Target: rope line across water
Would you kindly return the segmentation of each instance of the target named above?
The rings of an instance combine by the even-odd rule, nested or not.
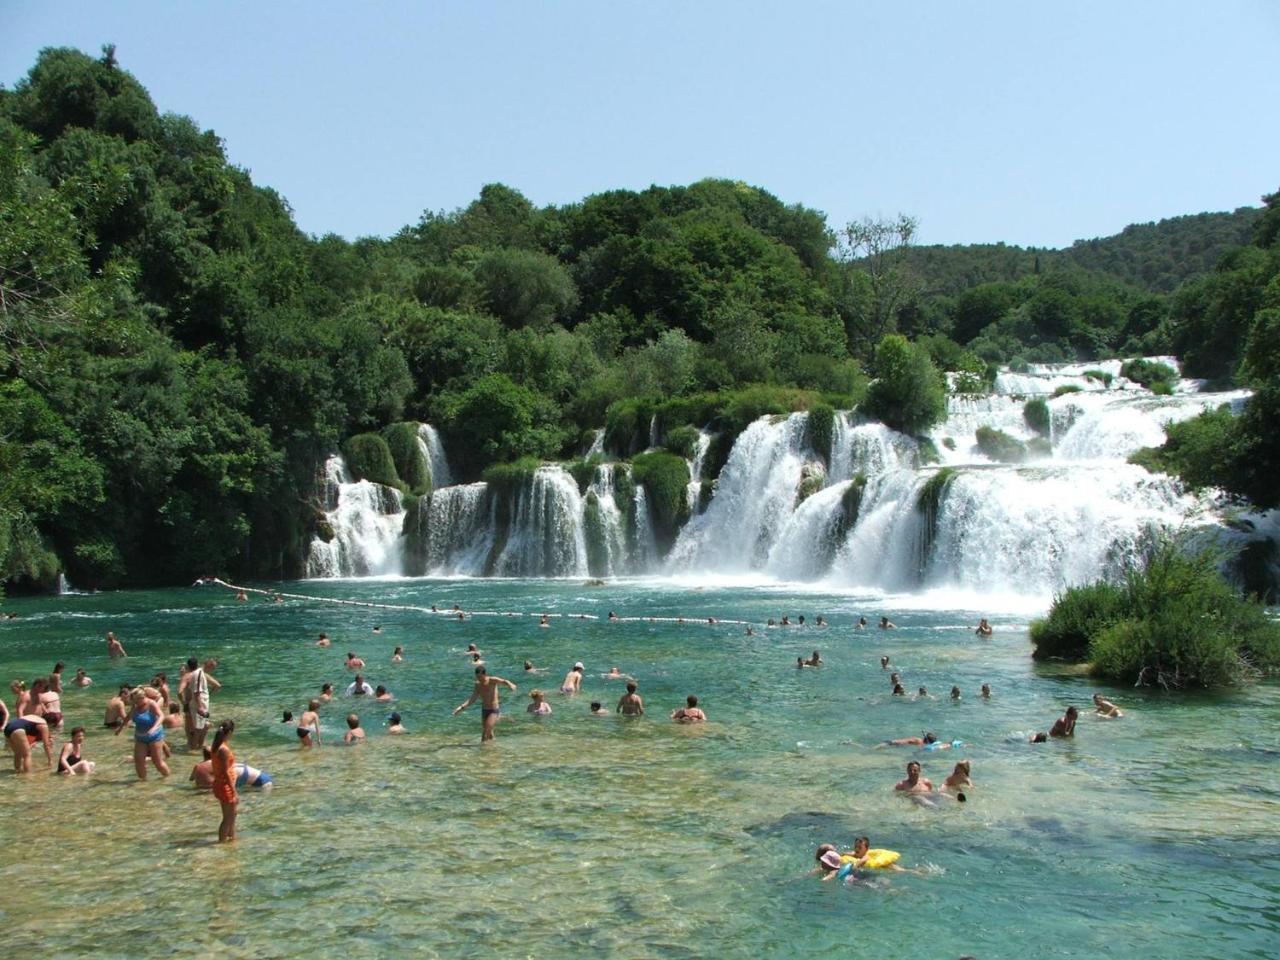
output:
[[[216,585],[245,594],[251,593],[265,596],[374,609],[414,612],[454,618],[461,612],[467,617],[520,617],[577,620],[601,620],[600,615],[581,613],[533,613],[517,611],[489,611],[435,608],[296,594],[232,584],[215,577],[207,577],[197,581],[195,585]],[[673,623],[685,625],[757,625],[748,620],[695,617],[659,617],[617,616],[610,622],[631,623]]]

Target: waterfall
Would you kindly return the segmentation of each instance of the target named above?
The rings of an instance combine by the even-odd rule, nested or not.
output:
[[[702,475],[706,456],[712,440],[712,434],[700,428],[692,459],[689,461],[690,467],[690,480],[687,486],[686,498],[692,516],[700,510],[703,484]]]
[[[431,425],[423,423],[419,426],[418,441],[431,472],[431,480],[433,488],[449,487],[453,482],[446,458],[444,448],[437,431]]]
[[[587,576],[589,572],[583,524],[583,501],[576,482],[561,466],[542,466],[535,471],[531,483],[514,494],[506,540],[493,563],[493,573],[503,576]]]
[[[334,454],[325,463],[321,490],[325,521],[334,536],[327,542],[318,536],[311,542],[306,567],[307,577],[334,577],[397,574],[401,572],[403,509],[401,494],[396,489],[365,481],[353,482],[341,456]]]
[[[614,478],[615,464],[601,464],[597,469],[588,490],[588,498],[593,499],[595,504],[594,529],[587,529],[589,553],[595,552],[595,557],[589,556],[591,576],[611,576],[627,571],[628,557],[625,519],[616,499]]]
[[[632,545],[631,558],[632,572],[644,573],[654,569],[661,558],[657,544],[647,503],[645,491],[643,485],[636,485],[634,497],[633,524],[630,532]]]
[[[594,431],[592,441],[590,445],[583,455],[583,459],[589,460],[593,457],[597,456],[604,457],[604,444],[605,430],[601,428]]]
[[[435,490],[426,499],[426,508],[419,511],[417,532],[422,556],[420,573],[436,576],[483,576],[494,542],[494,527],[487,483],[478,483],[450,486]]]

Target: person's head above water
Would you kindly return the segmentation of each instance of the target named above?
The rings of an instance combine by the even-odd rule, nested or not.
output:
[[[924,744],[931,744],[937,741],[936,735],[932,732],[926,732],[923,737]]]
[[[687,707],[692,708],[697,706],[698,702],[698,697],[694,695],[690,695],[686,697],[687,703]]]
[[[354,730],[358,727],[360,722],[357,714],[353,713],[347,716],[346,721],[349,728]]]
[[[389,718],[389,725],[395,726],[396,725],[400,725],[401,721],[401,715],[397,712],[393,712]]]
[[[637,691],[638,687],[636,682],[631,681],[626,684],[626,689],[629,694],[633,694]]]

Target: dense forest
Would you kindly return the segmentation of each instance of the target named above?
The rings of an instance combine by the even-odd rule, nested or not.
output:
[[[1266,426],[1280,396],[1280,194],[1264,198],[1267,208],[1178,218],[1053,252],[1003,247],[915,248],[913,220],[865,221],[832,231],[822,212],[783,202],[760,188],[726,180],[598,194],[566,206],[537,208],[511,186],[488,184],[465,210],[426,213],[391,238],[310,237],[297,230],[285,199],[228,162],[220,139],[185,116],[162,114],[108,46],[98,59],[70,49],[44,50],[28,76],[0,94],[0,577],[11,586],[47,583],[61,570],[86,587],[170,583],[213,572],[276,578],[297,575],[318,519],[317,472],[327,454],[341,447],[357,471],[421,495],[431,484],[406,448],[404,421],[428,420],[441,430],[462,476],[500,478],[517,460],[578,457],[602,427],[613,451],[627,457],[644,448],[650,416],[660,416],[674,457],[684,425],[717,423],[727,437],[760,414],[858,406],[897,429],[919,433],[943,416],[947,370],[953,390],[982,392],[999,364],[1173,352],[1185,358],[1188,375],[1257,386],[1260,392],[1238,421],[1211,414],[1182,428],[1148,462],[1274,505],[1275,442]],[[635,464],[637,479],[662,484],[661,453]]]

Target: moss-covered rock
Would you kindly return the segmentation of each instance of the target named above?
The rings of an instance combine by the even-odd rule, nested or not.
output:
[[[596,477],[598,467],[602,460],[601,456],[597,455],[587,459],[576,461],[566,464],[566,469],[577,483],[580,494],[586,494],[590,485]]]
[[[1044,437],[1037,436],[1028,441],[1026,445],[1027,454],[1029,458],[1046,458],[1052,456],[1052,445],[1048,439]]]
[[[817,403],[809,409],[806,425],[806,438],[809,448],[826,463],[830,464],[834,433],[835,411],[828,403]]]
[[[1177,370],[1166,364],[1144,359],[1136,359],[1125,362],[1121,369],[1121,376],[1141,385],[1159,394],[1167,394],[1172,392],[1172,385],[1178,378]]]
[[[634,508],[635,480],[628,465],[619,465],[615,468],[613,480],[613,493],[615,504],[624,517],[630,517]]]
[[[1083,372],[1083,376],[1088,379],[1102,383],[1105,387],[1109,387],[1113,380],[1113,375],[1105,371],[1097,369],[1090,369]]]
[[[856,525],[859,515],[867,480],[864,474],[859,473],[853,479],[842,495],[841,500],[841,511],[836,530],[836,540],[838,545]]]
[[[377,433],[364,433],[349,437],[342,445],[342,452],[348,471],[357,478],[403,490],[404,486],[397,472],[395,464],[386,440]]]
[[[925,571],[936,537],[940,505],[949,487],[956,477],[956,471],[949,467],[942,467],[922,485],[917,498],[916,507],[923,515],[923,524],[918,561],[921,574]]]
[[[491,491],[495,494],[504,496],[513,495],[531,483],[534,474],[542,465],[542,461],[535,457],[524,457],[512,463],[494,464],[484,470],[482,478],[489,486]]]
[[[685,425],[671,428],[663,435],[662,447],[669,452],[687,459],[692,459],[695,455],[700,434],[697,428],[689,425]]]
[[[655,412],[654,402],[646,398],[629,398],[616,401],[608,407],[606,413],[604,442],[606,449],[624,457],[649,446],[650,425]]]
[[[687,489],[690,478],[688,465],[684,458],[661,450],[636,456],[632,461],[632,472],[635,482],[644,485],[659,548],[664,553],[670,548],[680,528],[689,516]]]
[[[1023,409],[1023,418],[1028,427],[1041,436],[1049,436],[1051,429],[1051,414],[1046,401],[1042,398],[1032,398],[1025,403]]]
[[[589,574],[593,577],[600,577],[608,574],[608,554],[606,542],[606,533],[597,495],[593,491],[586,494],[584,505],[583,524]]]
[[[994,428],[984,426],[978,428],[976,432],[977,446],[980,452],[992,459],[1007,463],[1018,463],[1024,461],[1027,455],[1027,447],[1020,440]]]
[[[935,464],[940,462],[941,458],[936,445],[932,439],[928,437],[917,437],[917,455],[919,466],[925,466]]]
[[[429,463],[424,455],[419,437],[419,424],[415,422],[399,422],[390,425],[382,431],[398,475],[408,492],[418,496],[430,492],[433,484]]]
[[[1057,398],[1062,396],[1081,392],[1081,387],[1074,384],[1065,384],[1056,388],[1051,394],[1051,398]]]
[[[826,482],[826,471],[822,463],[812,461],[805,464],[802,468],[800,483],[798,485],[795,504],[797,506],[809,497],[823,488]]]

